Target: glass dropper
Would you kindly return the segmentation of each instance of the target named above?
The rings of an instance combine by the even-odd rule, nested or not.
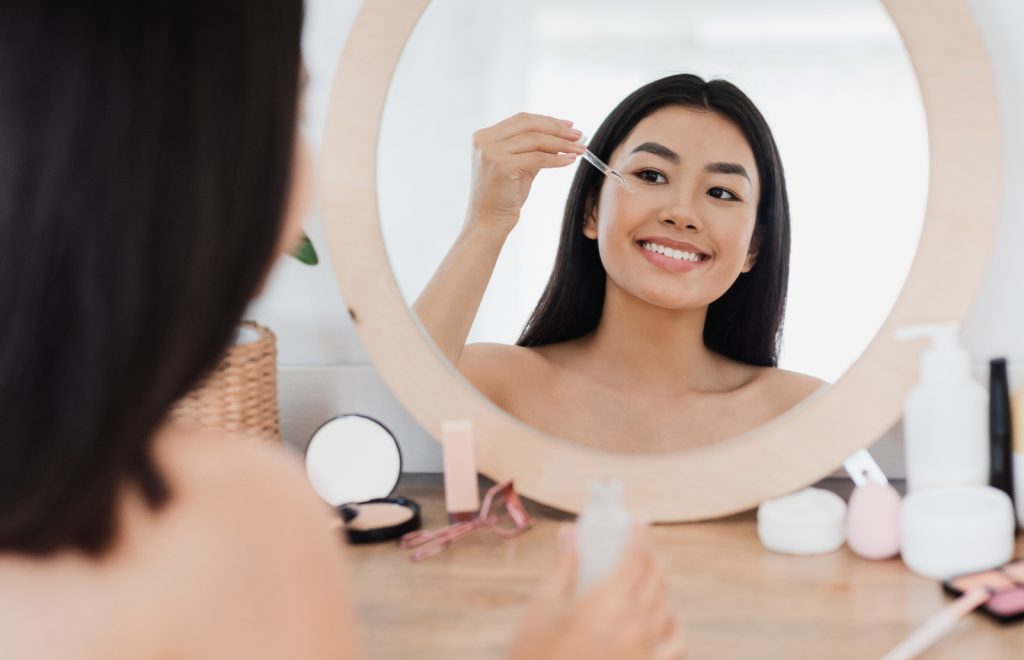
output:
[[[588,162],[604,174],[619,184],[628,191],[632,193],[632,189],[623,177],[617,172],[611,168],[587,148],[582,155],[582,158]],[[586,146],[589,141],[586,135],[582,135],[578,142],[582,146]]]

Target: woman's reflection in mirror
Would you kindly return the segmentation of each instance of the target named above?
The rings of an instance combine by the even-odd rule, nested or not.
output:
[[[576,172],[566,204],[559,244],[552,275],[516,346],[465,343],[494,264],[540,170],[572,164],[581,152],[579,134],[568,120],[522,113],[474,134],[474,186],[463,231],[414,306],[426,329],[459,370],[497,405],[543,431],[581,443],[623,451],[665,451],[706,445],[751,430],[794,407],[822,384],[819,379],[777,368],[789,272],[790,220],[783,165],[770,129],[753,102],[732,83],[682,73],[651,82],[624,98],[597,130],[588,148],[626,178],[632,191],[613,185],[597,170],[584,164]]]

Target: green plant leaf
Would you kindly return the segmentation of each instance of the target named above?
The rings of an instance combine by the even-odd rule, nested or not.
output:
[[[304,232],[302,238],[299,244],[292,253],[295,258],[301,262],[308,265],[316,265],[319,261],[317,253],[308,236]]]

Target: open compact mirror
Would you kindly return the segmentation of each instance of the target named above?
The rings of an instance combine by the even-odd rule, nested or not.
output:
[[[313,435],[306,449],[305,462],[308,478],[315,492],[339,512],[349,540],[355,544],[391,540],[420,527],[419,505],[407,499],[390,497],[400,478],[402,462],[400,449],[394,435],[379,422],[366,416],[350,414],[333,418],[322,425]]]

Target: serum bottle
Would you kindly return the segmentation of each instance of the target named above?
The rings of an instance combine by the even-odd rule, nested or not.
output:
[[[577,540],[578,562],[576,585],[576,593],[581,594],[589,590],[612,572],[618,563],[632,530],[633,519],[624,506],[622,500],[622,483],[617,480],[594,480],[589,483],[589,502],[577,521]]]

